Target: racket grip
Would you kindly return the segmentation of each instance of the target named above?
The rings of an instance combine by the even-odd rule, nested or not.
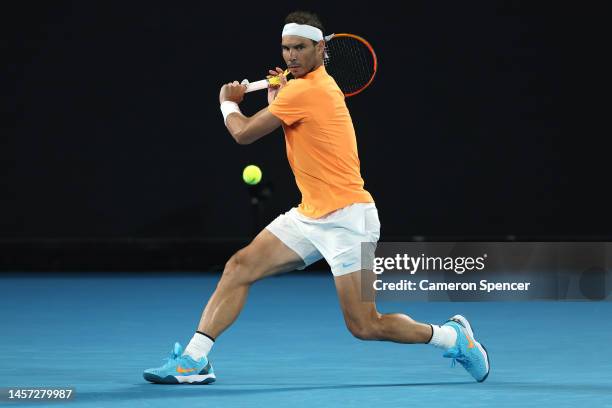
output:
[[[246,84],[246,89],[245,91],[246,93],[260,90],[265,89],[268,87],[268,79],[263,79],[265,80],[261,80],[254,82]]]

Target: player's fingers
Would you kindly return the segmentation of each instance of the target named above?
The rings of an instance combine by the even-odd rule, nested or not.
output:
[[[284,73],[284,69],[283,71],[280,67],[276,67],[276,70],[279,75],[281,75]]]
[[[233,85],[233,88],[239,90],[239,92],[244,92],[246,89],[246,85],[244,84],[239,83],[238,81],[234,81],[232,85]]]
[[[274,70],[269,70],[270,75],[277,76],[278,74],[278,72]]]

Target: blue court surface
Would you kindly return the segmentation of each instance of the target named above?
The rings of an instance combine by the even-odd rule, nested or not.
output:
[[[260,281],[252,289],[245,309],[234,326],[219,338],[210,356],[219,380],[209,386],[148,384],[142,377],[143,369],[161,365],[176,340],[185,345],[193,334],[203,307],[219,279],[216,274],[187,275],[170,272],[164,275],[16,276],[0,277],[0,344],[3,354],[0,365],[0,387],[75,387],[75,400],[57,403],[0,402],[9,405],[108,407],[357,407],[612,407],[611,302],[380,303],[380,312],[405,312],[420,321],[441,323],[458,312],[471,319],[477,337],[490,351],[492,371],[486,383],[476,384],[460,365],[451,368],[450,360],[441,357],[442,352],[430,346],[357,341],[344,327],[331,274],[289,274]]]

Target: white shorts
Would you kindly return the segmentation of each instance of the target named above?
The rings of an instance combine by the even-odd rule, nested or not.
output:
[[[279,216],[265,228],[272,233],[302,258],[305,264],[301,269],[323,258],[328,262],[334,276],[339,276],[364,269],[371,269],[371,261],[373,260],[376,244],[380,236],[380,224],[376,207],[374,203],[356,203],[337,210],[323,217],[315,219],[304,216],[295,208]],[[366,243],[363,247],[365,251],[362,255],[362,243]]]

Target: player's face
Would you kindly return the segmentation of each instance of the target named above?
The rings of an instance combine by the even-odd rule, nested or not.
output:
[[[294,78],[299,78],[321,65],[322,61],[322,51],[321,49],[323,41],[316,45],[311,40],[303,37],[290,35],[282,37],[282,54],[289,70]]]

